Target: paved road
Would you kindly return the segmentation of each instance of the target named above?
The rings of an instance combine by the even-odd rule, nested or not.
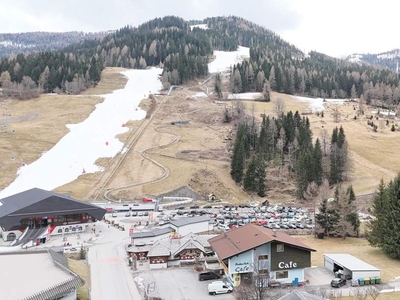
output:
[[[137,300],[142,299],[137,289],[132,276],[127,265],[125,245],[129,243],[128,231],[120,231],[112,227],[108,228],[107,224],[102,224],[103,228],[99,238],[94,246],[89,249],[89,263],[91,267],[91,300],[106,300],[115,299],[128,300],[132,299]]]

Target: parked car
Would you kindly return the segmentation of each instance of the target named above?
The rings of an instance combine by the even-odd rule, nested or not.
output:
[[[191,206],[190,209],[197,209],[200,207],[197,205],[193,205],[195,206]]]
[[[346,279],[338,278],[334,278],[331,282],[331,287],[336,287],[338,288],[342,286],[346,285]]]
[[[143,216],[143,212],[138,212],[138,216]]]
[[[226,283],[222,281],[214,281],[208,285],[208,293],[211,295],[221,294],[226,293],[230,293],[233,291],[233,287]]]
[[[185,206],[181,206],[177,207],[177,210],[184,210],[185,208]]]
[[[211,271],[206,271],[199,273],[198,277],[199,281],[209,280],[214,279],[219,279],[220,277],[219,275]]]
[[[125,215],[125,217],[130,217],[131,215],[128,211]]]
[[[130,214],[135,217],[136,215],[137,217],[137,212],[135,211],[134,211]]]
[[[203,206],[203,209],[210,209],[213,207],[210,205],[207,205]]]

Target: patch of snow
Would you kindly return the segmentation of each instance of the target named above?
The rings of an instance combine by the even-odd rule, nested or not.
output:
[[[308,102],[311,110],[316,112],[325,110],[324,104],[343,105],[343,103],[347,100],[345,99],[325,99],[325,103],[323,98],[315,98],[296,96],[292,96],[292,98],[301,102]]]
[[[201,98],[208,97],[206,93],[202,92],[199,92],[191,96],[193,98]]]
[[[126,152],[130,149],[128,147],[124,147],[121,152],[121,154],[127,153]]]
[[[394,112],[384,111],[380,111],[379,110],[379,115],[390,116],[394,116],[397,114]],[[373,112],[371,113],[377,114],[378,112],[377,110],[370,111]]]
[[[246,47],[239,46],[237,51],[230,51],[232,52],[224,51],[214,51],[215,59],[215,60],[208,64],[208,68],[210,73],[214,73],[223,72],[229,71],[231,66],[238,63],[242,62],[245,59],[250,57],[250,48]]]
[[[17,43],[10,41],[5,40],[0,42],[0,46],[9,47],[26,48],[31,48],[36,46],[33,44],[23,44]]]
[[[206,24],[195,24],[197,25],[192,25],[191,24],[190,29],[193,30],[193,28],[199,28],[205,30],[209,29],[208,25]]]
[[[70,131],[51,149],[45,153],[37,160],[31,164],[22,167],[17,171],[18,176],[10,185],[0,192],[0,199],[35,187],[47,190],[52,190],[76,179],[83,173],[94,173],[102,170],[94,162],[100,157],[113,157],[124,149],[123,143],[118,140],[116,136],[127,131],[127,127],[121,126],[130,120],[139,120],[145,118],[146,112],[138,108],[140,101],[151,93],[157,92],[162,88],[159,77],[162,70],[158,68],[143,70],[132,70],[121,72],[129,79],[125,87],[110,94],[103,95],[104,101],[96,105],[95,109],[86,120],[80,123],[67,125]]]
[[[377,57],[379,59],[392,59],[396,58],[400,56],[400,50],[394,50],[389,52],[378,54]]]
[[[228,99],[232,100],[234,99],[249,100],[253,100],[258,98],[261,97],[262,94],[258,92],[248,92],[248,93],[230,94],[229,93]]]
[[[361,64],[362,62],[362,60],[361,60],[363,56],[362,54],[353,54],[349,56],[348,59],[349,62]]]

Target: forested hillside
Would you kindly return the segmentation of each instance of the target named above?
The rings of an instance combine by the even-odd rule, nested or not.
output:
[[[400,49],[396,49],[378,54],[353,54],[345,58],[347,61],[354,62],[361,64],[375,65],[375,66],[387,68],[393,71],[397,72],[398,64],[400,61]]]
[[[158,66],[164,68],[162,80],[165,87],[171,84],[181,84],[198,77],[204,77],[208,72],[207,64],[210,60],[215,49],[229,51],[237,49],[238,45],[250,47],[250,60],[233,67],[231,79],[231,89],[235,92],[258,91],[269,89],[290,94],[298,94],[332,98],[359,97],[363,95],[367,102],[381,99],[395,105],[400,100],[399,77],[388,69],[380,69],[332,58],[320,53],[314,52],[306,55],[271,31],[239,17],[224,17],[208,18],[202,21],[186,21],[177,17],[170,16],[152,20],[136,28],[126,27],[107,35],[103,39],[85,40],[66,47],[61,51],[24,54],[2,59],[0,63],[0,82],[7,95],[23,98],[29,98],[43,91],[48,92],[54,91],[75,94],[99,81],[101,71],[104,67],[115,66],[130,68],[145,68],[151,66]],[[190,28],[190,24],[206,23],[209,29]]]
[[[26,33],[6,33],[0,34],[0,57],[4,57],[21,53],[26,53],[42,51],[50,51],[62,49],[69,45],[88,39],[101,39],[108,34],[105,32],[88,33],[80,32],[66,32],[62,33],[54,32],[30,32]]]

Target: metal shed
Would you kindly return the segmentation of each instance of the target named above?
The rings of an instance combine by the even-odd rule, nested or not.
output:
[[[341,269],[346,279],[353,279],[377,277],[380,276],[380,269],[377,268],[349,254],[324,254],[324,266],[332,272],[336,272]]]

